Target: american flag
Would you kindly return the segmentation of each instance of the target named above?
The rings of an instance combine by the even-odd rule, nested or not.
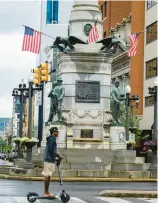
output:
[[[88,43],[91,43],[96,41],[99,37],[99,35],[96,24],[98,22],[96,22],[91,30],[89,34],[88,41]]]
[[[138,37],[141,32],[138,33],[130,35],[130,48],[128,52],[128,56],[130,57],[135,56],[137,52],[138,38]]]
[[[24,38],[23,39],[22,51],[28,51],[30,52],[39,54],[40,50],[41,40],[41,32],[35,30],[29,27],[25,26]]]

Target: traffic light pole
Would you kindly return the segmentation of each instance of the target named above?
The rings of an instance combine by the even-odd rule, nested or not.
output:
[[[38,141],[37,147],[41,147],[41,144],[43,136],[43,109],[44,95],[44,83],[42,83],[41,86],[42,90],[41,91],[42,95],[41,100],[41,105],[39,105],[39,109],[38,120],[38,137],[39,143]]]

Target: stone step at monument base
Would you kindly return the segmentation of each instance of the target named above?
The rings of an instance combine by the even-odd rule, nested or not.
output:
[[[150,163],[136,164],[138,163],[113,163],[111,166],[111,170],[115,170],[126,171],[142,171],[146,170],[147,171],[149,169],[150,165]]]
[[[10,169],[14,168],[12,167],[6,167],[0,166],[0,174],[4,174],[9,175]]]
[[[142,164],[140,163],[145,163],[145,157],[136,157],[135,162],[135,163],[139,163]]]
[[[152,171],[151,174],[151,178],[156,178],[156,180],[158,176],[157,175],[157,171]]]
[[[23,168],[26,162],[26,160],[24,159],[16,158],[18,159],[14,159],[14,164],[15,162],[14,166],[22,168],[22,166]]]
[[[113,171],[105,170],[62,170],[62,177],[65,178],[80,178],[78,177],[85,178],[108,178],[150,178],[151,176],[151,172],[147,171],[123,171],[111,170]],[[4,174],[14,176],[29,177],[42,177],[42,169],[32,169],[14,168],[8,168],[8,170],[4,172],[8,172],[6,173],[1,173]],[[53,175],[53,177],[59,177],[58,174],[57,170],[56,170]]]
[[[144,163],[144,157],[136,157],[136,151],[132,150],[120,150],[114,151],[110,150],[106,150],[78,149],[59,149],[58,152],[63,158],[63,160],[61,164],[61,169],[68,170],[68,169],[73,170],[110,170],[131,171],[142,171],[146,170],[146,172],[149,168],[150,164],[146,163]],[[35,167],[43,168],[43,156],[44,150],[42,147],[39,154],[37,152],[33,154],[33,163]],[[37,148],[33,150],[37,151]]]
[[[114,178],[150,178],[151,174],[151,172],[149,171],[125,171],[115,170],[111,170],[109,173],[109,177]]]

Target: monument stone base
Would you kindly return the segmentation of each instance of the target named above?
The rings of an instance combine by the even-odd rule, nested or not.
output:
[[[66,140],[67,136],[67,128],[65,124],[55,122],[49,126],[45,126],[44,129],[45,133],[43,134],[45,135],[42,142],[41,146],[44,147],[46,146],[46,139],[48,135],[49,137],[49,129],[52,127],[57,127],[59,131],[59,134],[57,140],[57,148],[66,148],[67,142],[66,143],[67,138]]]
[[[110,129],[110,149],[113,150],[127,149],[127,145],[125,135],[125,128],[121,126],[111,126]]]

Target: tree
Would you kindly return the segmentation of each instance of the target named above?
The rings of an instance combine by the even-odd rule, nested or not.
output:
[[[133,133],[135,134],[135,138],[137,141],[143,139],[144,139],[146,138],[141,136],[140,123],[141,119],[137,114],[138,111],[135,107],[134,112],[133,120],[134,122],[134,127],[136,127],[136,128]],[[126,103],[122,102],[120,108],[120,115],[121,113],[120,118],[121,122],[125,128],[126,126],[126,109],[125,104]],[[131,119],[129,115],[128,122],[129,126],[130,126]],[[128,112],[130,116],[131,113],[131,110],[129,106],[128,108]]]

